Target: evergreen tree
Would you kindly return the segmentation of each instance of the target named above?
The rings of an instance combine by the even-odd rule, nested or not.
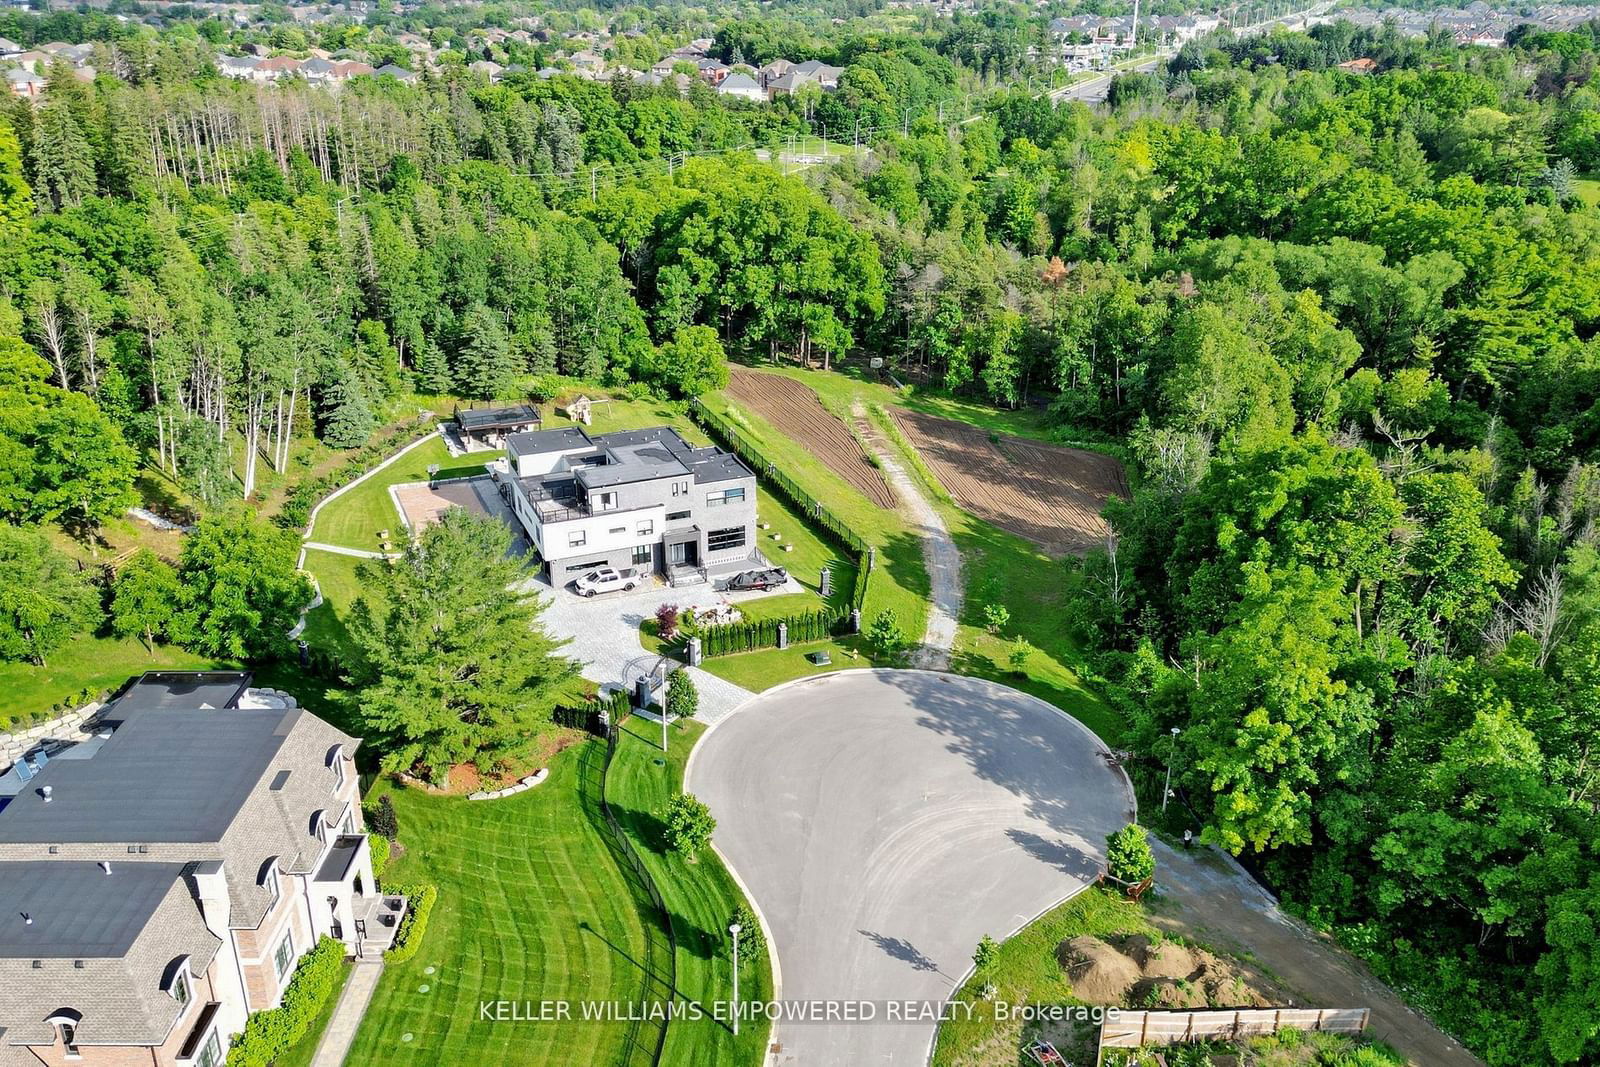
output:
[[[461,347],[458,354],[455,372],[456,387],[463,394],[482,399],[492,399],[509,393],[518,369],[502,317],[487,306],[480,304],[469,310],[463,323]]]
[[[541,626],[538,596],[519,587],[528,578],[526,561],[508,556],[511,536],[504,523],[452,509],[407,545],[401,558],[390,563],[364,565],[360,572],[365,592],[352,611],[349,630],[358,653],[351,671],[350,706],[368,738],[376,741],[385,769],[419,774],[439,782],[457,762],[472,761],[484,768],[523,751],[541,735],[555,729],[552,714],[561,693],[577,673],[577,664],[556,654],[558,647]]]
[[[81,126],[64,99],[52,96],[38,111],[33,149],[35,179],[49,201],[58,209],[77,205],[95,192],[95,176],[92,153]]]
[[[323,417],[322,436],[325,443],[334,448],[353,448],[364,444],[370,437],[377,423],[368,404],[361,384],[346,366],[339,364],[333,370],[331,380],[323,386],[321,398]]]

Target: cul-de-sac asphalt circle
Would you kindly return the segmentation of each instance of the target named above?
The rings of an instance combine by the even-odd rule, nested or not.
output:
[[[770,929],[780,968],[782,1000],[940,1001],[970,966],[972,952],[983,934],[1002,937],[1094,878],[1103,865],[1105,836],[1130,820],[1134,803],[1122,772],[1107,764],[1104,746],[1088,729],[1045,702],[993,682],[923,671],[847,671],[775,688],[718,724],[701,742],[689,767],[687,789],[709,804],[719,823],[713,840],[752,896]],[[811,1066],[924,1063],[936,1025],[930,1021],[889,1023],[881,1013],[875,1021],[779,1023],[780,1063]]]

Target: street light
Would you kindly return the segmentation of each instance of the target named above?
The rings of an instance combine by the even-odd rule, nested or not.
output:
[[[738,1036],[740,1019],[738,981],[738,937],[741,930],[741,925],[736,922],[730,924],[729,930],[732,936],[733,972],[733,1036]]]
[[[1164,788],[1162,810],[1164,814],[1167,809],[1168,802],[1172,794],[1170,786],[1172,770],[1172,758],[1175,753],[1177,738],[1180,733],[1180,727],[1173,726],[1170,731],[1173,739],[1172,748],[1167,762],[1166,783]]]

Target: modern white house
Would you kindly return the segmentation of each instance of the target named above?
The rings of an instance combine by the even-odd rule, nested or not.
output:
[[[512,434],[506,437],[506,469],[499,474],[503,494],[537,551],[552,584],[560,588],[585,572],[602,566],[639,568],[664,575],[676,585],[706,581],[711,575],[739,570],[760,558],[755,549],[756,475],[735,456],[716,447],[693,447],[669,426],[592,436],[579,426]]]

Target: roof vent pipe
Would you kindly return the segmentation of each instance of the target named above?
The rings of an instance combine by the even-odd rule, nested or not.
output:
[[[53,795],[53,787],[49,785],[45,785],[40,788],[40,793],[44,803],[50,803]]]
[[[112,870],[109,860],[103,860],[98,863],[102,868],[107,876],[111,876]]]

